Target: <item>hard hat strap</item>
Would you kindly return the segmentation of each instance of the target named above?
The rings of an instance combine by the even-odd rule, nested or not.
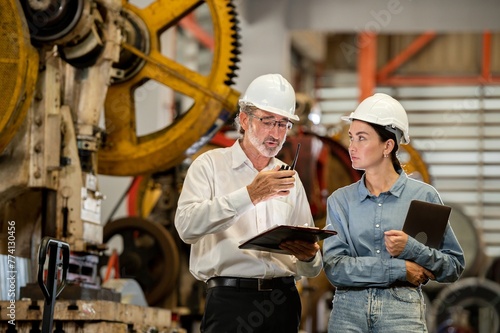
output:
[[[395,134],[397,143],[398,145],[401,143],[401,139],[403,134],[402,131],[392,125],[387,125],[386,124],[385,129]]]

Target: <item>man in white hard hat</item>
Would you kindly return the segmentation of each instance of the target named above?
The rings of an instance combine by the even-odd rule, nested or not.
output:
[[[238,249],[240,243],[276,225],[314,225],[305,191],[295,170],[279,170],[284,163],[275,158],[281,148],[292,125],[291,120],[299,120],[295,113],[295,93],[290,83],[279,74],[269,74],[257,77],[249,86],[240,100],[240,110],[236,123],[241,136],[231,147],[211,150],[199,156],[189,168],[178,203],[175,225],[182,240],[191,245],[190,270],[197,279],[207,283],[207,296],[201,331],[214,333],[231,332],[283,332],[289,333],[298,332],[301,313],[301,305],[295,282],[303,276],[310,277],[318,276],[322,268],[322,259],[318,244],[301,241],[288,241],[279,246],[289,254],[281,254],[263,251]]]

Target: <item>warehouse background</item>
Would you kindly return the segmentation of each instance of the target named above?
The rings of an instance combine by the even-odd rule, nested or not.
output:
[[[424,291],[428,299],[430,327],[434,328],[443,321],[442,313],[458,304],[457,316],[469,314],[478,333],[500,332],[500,33],[500,3],[496,0],[382,0],[360,1],[328,0],[235,0],[234,6],[238,23],[236,48],[239,61],[234,68],[234,88],[242,92],[257,75],[279,72],[293,83],[301,103],[302,120],[290,134],[289,141],[294,142],[297,128],[306,129],[330,149],[329,187],[321,193],[323,201],[335,188],[355,178],[346,153],[346,125],[339,118],[353,111],[361,99],[375,92],[386,92],[402,102],[409,115],[411,143],[400,151],[400,157],[411,177],[428,182],[437,188],[444,202],[453,208],[451,223],[466,253],[467,269],[462,279],[451,286],[429,284]],[[161,253],[156,256],[154,278],[160,277],[159,292],[148,290],[145,296],[150,305],[172,309],[189,320],[184,326],[190,332],[196,332],[203,302],[203,286],[195,281],[187,270],[187,247],[176,239],[172,224],[178,190],[182,185],[182,174],[196,155],[187,152],[188,158],[174,168],[150,174],[122,176],[118,167],[114,169],[115,175],[98,174],[99,192],[93,208],[105,229],[117,221],[130,221],[127,231],[146,224],[148,233],[169,236],[156,243]],[[206,3],[159,35],[161,56],[173,59],[183,67],[206,76],[211,71],[218,46],[214,37],[217,26]],[[162,132],[188,112],[195,101],[154,80],[145,78],[133,92],[135,119],[126,125],[138,137]],[[334,289],[323,277],[301,282],[304,308],[304,332],[324,332]],[[27,246],[18,260],[17,289],[34,281],[36,265],[29,257],[37,250]],[[200,151],[226,145],[234,139],[230,120]],[[7,153],[0,155],[0,179],[4,185],[11,180],[5,173],[7,162],[11,170],[16,168],[10,155],[14,148],[8,146]],[[18,226],[19,241],[34,244],[37,240],[35,229],[41,225],[29,222],[27,234]],[[6,299],[7,288],[2,273],[7,271],[6,259],[0,262],[0,300]],[[131,0],[132,5],[142,8],[160,2],[151,0]],[[0,206],[0,216],[9,216],[14,210]],[[319,224],[324,218],[319,205],[315,206]],[[101,276],[76,276],[97,282]],[[103,109],[99,128],[106,128]],[[148,280],[147,272],[135,278]],[[301,178],[311,177],[307,172],[301,172]],[[117,244],[134,249],[135,244]],[[102,276],[106,263],[99,264]],[[140,288],[136,285],[133,293],[140,294]],[[14,205],[22,215],[23,206]],[[231,25],[224,22],[229,31],[234,32]],[[152,166],[152,161],[144,161],[144,165]],[[10,0],[0,0],[2,6]]]

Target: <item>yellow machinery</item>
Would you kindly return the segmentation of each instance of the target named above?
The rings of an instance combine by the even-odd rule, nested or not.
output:
[[[97,259],[104,249],[101,219],[101,203],[104,197],[99,188],[97,174],[132,176],[167,169],[179,163],[203,145],[236,112],[239,93],[231,87],[239,59],[237,22],[235,9],[231,0],[183,1],[159,0],[140,8],[124,0],[0,0],[0,226],[2,235],[7,232],[8,222],[15,223],[16,257],[32,258],[42,236],[48,236],[65,241],[70,245],[73,266],[77,268],[75,283],[85,287],[96,287]],[[169,29],[176,29],[184,19],[191,19],[199,9],[209,13],[213,29],[210,33],[214,43],[209,72],[202,74],[190,69],[162,52],[161,35]],[[194,102],[186,112],[177,114],[166,127],[149,134],[137,135],[136,120],[143,110],[136,110],[135,92],[151,79]],[[3,236],[0,240],[0,253],[7,255],[8,244]],[[91,274],[79,274],[85,267]]]
[[[2,40],[1,49],[7,51],[1,57],[2,102],[11,102],[0,109],[0,148],[2,152],[1,168],[0,203],[3,207],[14,198],[35,188],[47,193],[41,195],[53,209],[44,226],[46,234],[68,241],[74,251],[87,251],[89,245],[101,243],[99,207],[102,196],[98,189],[96,174],[120,175],[135,175],[169,168],[183,160],[189,148],[214,133],[235,111],[239,93],[230,88],[238,60],[238,40],[234,7],[230,1],[157,1],[142,9],[118,0],[105,0],[51,1],[14,1],[2,0],[2,26],[13,27]],[[213,22],[213,33],[216,46],[209,75],[201,75],[164,56],[160,51],[159,35],[201,5],[208,6]],[[141,136],[136,135],[135,117],[142,110],[135,110],[134,92],[148,80],[154,80],[194,100],[191,109],[176,118],[169,126],[153,133]],[[104,116],[104,128],[100,127],[102,112]]]

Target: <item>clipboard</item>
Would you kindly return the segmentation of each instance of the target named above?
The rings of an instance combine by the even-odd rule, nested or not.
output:
[[[310,227],[283,225],[278,225],[267,230],[251,238],[239,245],[239,249],[246,249],[266,251],[284,254],[289,254],[289,253],[279,248],[280,243],[287,240],[301,240],[314,243],[337,234],[337,232],[332,230],[328,230]]]
[[[427,246],[438,249],[443,239],[445,230],[448,223],[452,208],[448,206],[439,204],[417,200],[413,200],[410,204],[402,231]]]

